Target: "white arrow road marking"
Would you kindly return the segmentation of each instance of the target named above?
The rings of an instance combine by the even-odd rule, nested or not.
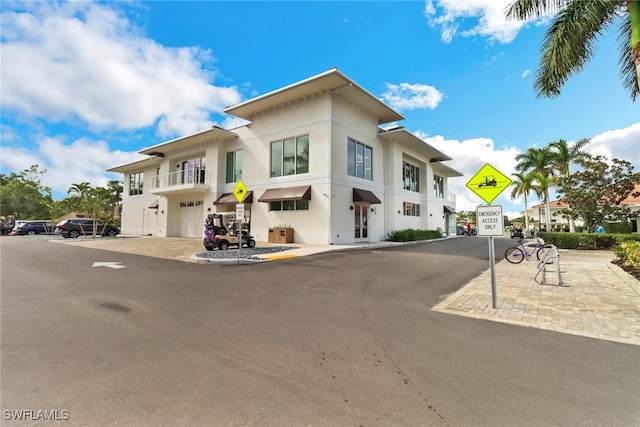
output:
[[[119,269],[126,268],[126,266],[119,264],[123,264],[120,262],[94,262],[92,266],[93,267],[106,267],[114,269]]]

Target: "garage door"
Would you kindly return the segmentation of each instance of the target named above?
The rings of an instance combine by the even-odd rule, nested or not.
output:
[[[178,214],[177,219],[177,235],[181,237],[202,237],[203,233],[204,215],[204,205],[203,201],[189,201],[185,202],[180,202],[177,210]]]

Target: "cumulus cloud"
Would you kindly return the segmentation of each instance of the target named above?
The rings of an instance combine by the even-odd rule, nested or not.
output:
[[[1,20],[3,30],[1,84],[3,109],[39,118],[54,123],[72,119],[79,120],[89,127],[128,130],[155,126],[158,134],[164,137],[192,133],[213,125],[210,115],[240,101],[241,97],[236,87],[217,86],[212,83],[218,74],[213,65],[215,61],[210,51],[195,47],[166,48],[149,38],[117,9],[117,4],[27,2],[21,4],[21,9],[3,9]]]
[[[441,40],[445,43],[450,43],[455,36],[466,37],[473,37],[477,36],[486,37],[490,40],[506,44],[512,42],[526,22],[505,19],[505,11],[507,7],[514,0],[442,0],[436,1],[426,0],[424,12],[430,26],[439,30],[441,35]],[[544,21],[548,17],[543,17],[540,21]]]
[[[69,143],[60,137],[41,136],[36,137],[34,146],[30,148],[24,147],[2,147],[2,170],[19,171],[26,169],[35,164],[39,165],[40,170],[46,169],[47,173],[41,177],[42,184],[52,188],[53,192],[64,197],[71,184],[85,181],[90,183],[94,186],[105,186],[109,180],[121,180],[123,175],[104,172],[107,168],[141,159],[147,157],[135,152],[112,151],[106,141],[81,138]]]
[[[435,109],[441,101],[443,96],[442,93],[432,86],[421,84],[402,83],[398,84],[385,83],[387,90],[381,95],[384,101],[393,108],[399,111],[429,108],[430,109]]]
[[[523,151],[515,147],[508,147],[496,148],[493,140],[489,138],[474,138],[461,141],[446,138],[440,135],[430,136],[422,132],[416,132],[415,135],[430,145],[450,156],[452,160],[444,163],[465,175],[462,177],[449,179],[449,193],[456,193],[456,206],[458,210],[475,210],[478,205],[485,203],[466,187],[466,183],[477,173],[484,164],[488,163],[510,178],[515,171],[515,157]],[[638,141],[640,141],[640,122],[626,128],[607,131],[592,137],[591,142],[584,147],[584,151],[594,155],[599,154],[609,158],[623,159],[632,163],[636,171],[640,171],[640,151]],[[511,189],[507,188],[492,204],[503,205],[504,214],[512,218],[519,216],[524,209],[524,198],[511,199]],[[543,202],[531,193],[528,198],[528,206]],[[555,196],[552,190],[550,196],[553,200]]]

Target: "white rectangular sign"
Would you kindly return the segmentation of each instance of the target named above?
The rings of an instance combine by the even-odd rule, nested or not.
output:
[[[479,236],[503,236],[504,232],[504,218],[502,212],[502,205],[489,205],[487,206],[478,206],[476,212],[477,234]]]
[[[244,219],[244,203],[240,203],[236,204],[236,218],[234,218],[238,221],[243,221]]]

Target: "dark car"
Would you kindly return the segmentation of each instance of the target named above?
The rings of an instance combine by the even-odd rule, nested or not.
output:
[[[88,218],[77,218],[62,221],[56,225],[55,233],[61,235],[65,238],[76,238],[82,235],[85,236],[93,236],[94,228],[96,235],[114,237],[120,233],[120,229],[118,227]]]
[[[14,228],[11,232],[12,235],[27,235],[50,234],[54,234],[56,224],[50,221],[38,220],[33,220],[20,223],[14,227]]]
[[[0,233],[3,235],[8,235],[12,231],[15,226],[15,221],[11,220],[5,220],[0,223]]]

